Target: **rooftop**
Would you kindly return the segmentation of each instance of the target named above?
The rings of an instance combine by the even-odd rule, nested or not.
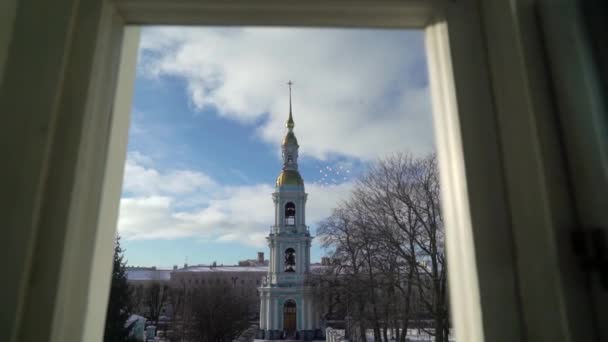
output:
[[[240,273],[244,272],[259,273],[268,273],[268,266],[222,266],[200,265],[195,265],[173,270],[171,269],[157,269],[153,267],[127,267],[127,278],[131,281],[153,281],[151,280],[167,281],[171,280],[171,273],[183,273],[190,272],[199,273],[204,272],[227,273]],[[327,267],[320,264],[311,264],[311,271],[315,272]]]
[[[127,267],[126,271],[128,280],[134,281],[153,280],[161,280],[166,281],[170,280],[170,275],[173,270],[165,269],[146,268],[132,267]]]
[[[265,273],[269,270],[267,266],[219,266],[201,265],[196,266],[190,266],[172,271],[176,273],[187,272],[256,272]]]

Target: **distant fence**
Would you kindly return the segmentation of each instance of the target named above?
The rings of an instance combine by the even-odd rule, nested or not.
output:
[[[348,339],[346,339],[345,334],[345,330],[340,329],[336,329],[329,327],[327,328],[326,329],[326,342],[348,342]]]

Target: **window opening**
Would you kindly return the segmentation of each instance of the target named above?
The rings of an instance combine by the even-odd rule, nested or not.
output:
[[[296,253],[294,249],[293,248],[289,248],[285,250],[285,267],[284,271],[287,272],[295,272],[296,266]]]
[[[295,212],[296,214],[295,204],[292,202],[288,202],[285,206],[285,224],[291,226],[295,225]]]

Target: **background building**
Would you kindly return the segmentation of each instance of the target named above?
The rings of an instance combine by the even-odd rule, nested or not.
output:
[[[236,294],[243,297],[247,301],[252,303],[250,310],[253,315],[258,316],[258,296],[257,289],[260,285],[262,279],[267,273],[267,266],[250,266],[198,265],[188,266],[186,263],[182,269],[175,266],[171,269],[162,269],[154,267],[127,267],[127,273],[128,281],[133,290],[133,300],[135,304],[135,312],[149,316],[149,297],[153,295],[161,298],[154,298],[156,302],[161,302],[162,308],[160,314],[172,320],[176,299],[176,295],[191,295],[201,287],[222,286],[228,286],[234,289]],[[151,293],[151,287],[161,287]],[[263,253],[258,253],[258,256],[263,258]],[[257,262],[260,259],[251,259]],[[240,260],[239,265],[245,262]],[[264,264],[264,260],[259,263]]]
[[[255,259],[248,259],[239,261],[238,264],[240,266],[268,266],[268,260],[264,260],[264,252],[258,252],[257,254],[257,258]]]

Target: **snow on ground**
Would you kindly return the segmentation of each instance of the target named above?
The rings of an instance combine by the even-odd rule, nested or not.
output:
[[[407,333],[406,338],[408,342],[434,342],[434,337],[425,332],[421,330],[415,329],[408,329]],[[366,334],[367,342],[375,342],[374,337],[373,330],[368,330]],[[455,335],[453,329],[451,329],[449,339],[450,342],[455,341]],[[389,330],[388,335],[390,341],[395,341],[394,337]]]

